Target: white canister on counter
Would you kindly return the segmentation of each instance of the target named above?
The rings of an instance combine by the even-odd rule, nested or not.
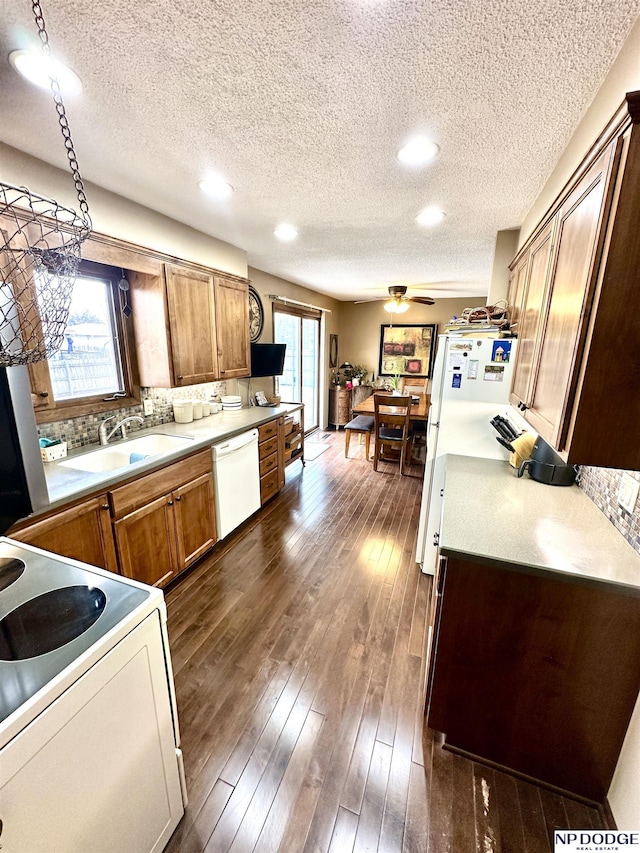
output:
[[[203,417],[206,417],[210,415],[210,403],[207,401],[203,401],[202,404],[202,413]]]
[[[196,420],[203,418],[203,413],[202,400],[192,400],[193,408],[193,419]]]
[[[194,418],[193,407],[193,402],[190,400],[173,400],[173,406],[174,418],[177,423],[188,423],[192,422]]]

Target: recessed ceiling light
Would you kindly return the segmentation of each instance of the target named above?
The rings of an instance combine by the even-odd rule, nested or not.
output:
[[[441,222],[445,218],[445,213],[435,206],[431,206],[422,210],[416,218],[416,220],[419,224],[427,226],[432,226]]]
[[[233,186],[219,177],[215,176],[211,176],[199,182],[199,186],[202,192],[214,198],[222,199],[230,196],[234,190]]]
[[[439,151],[439,146],[424,137],[414,137],[408,141],[406,145],[400,149],[397,156],[400,161],[405,164],[415,166],[425,165],[436,157]]]
[[[62,94],[67,95],[76,95],[82,92],[82,84],[78,75],[66,66],[56,60],[47,57],[39,50],[14,50],[9,55],[9,61],[12,67],[24,78],[36,86],[46,89],[50,89],[50,77],[56,77]]]
[[[294,240],[298,235],[298,231],[292,224],[282,223],[275,228],[274,232],[273,232],[277,239],[288,242]]]

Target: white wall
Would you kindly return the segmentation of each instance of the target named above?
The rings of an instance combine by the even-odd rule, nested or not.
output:
[[[95,231],[196,263],[241,276],[247,276],[247,257],[243,250],[189,227],[161,214],[87,182],[86,192]],[[51,198],[78,211],[78,204],[70,172],[59,169],[0,142],[0,175],[3,182],[26,187],[33,192]]]
[[[506,300],[509,280],[509,266],[517,251],[519,236],[519,229],[510,229],[497,231],[490,287],[487,301],[487,305],[495,305],[498,301]]]

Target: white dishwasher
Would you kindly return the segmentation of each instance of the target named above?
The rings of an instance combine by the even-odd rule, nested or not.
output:
[[[218,538],[223,539],[261,506],[258,440],[258,430],[254,429],[212,446],[217,532]]]

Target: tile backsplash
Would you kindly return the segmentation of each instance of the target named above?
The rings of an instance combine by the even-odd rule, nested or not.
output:
[[[633,513],[629,513],[618,504],[618,495],[623,474],[627,473],[640,482],[640,472],[582,466],[578,476],[578,485],[593,502],[607,517],[616,528],[635,550],[640,554],[640,499]]]
[[[208,399],[214,396],[220,396],[226,393],[226,382],[215,382],[176,389],[154,388],[141,388],[141,404],[131,407],[119,408],[104,412],[38,425],[38,438],[60,439],[67,442],[69,450],[98,442],[99,423],[107,417],[115,416],[119,421],[127,416],[138,415],[144,417],[144,425],[130,424],[131,432],[144,428],[154,427],[174,421],[172,402],[177,399]],[[152,399],[154,406],[153,415],[144,416],[142,402],[146,399]]]

